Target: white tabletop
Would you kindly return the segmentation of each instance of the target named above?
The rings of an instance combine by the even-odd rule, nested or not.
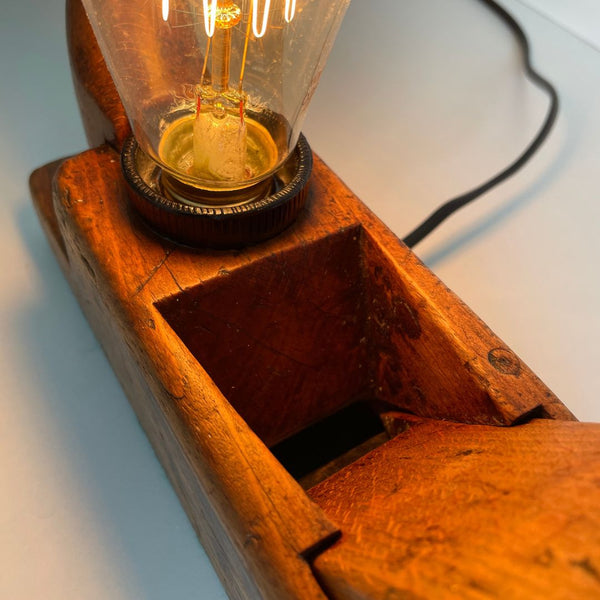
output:
[[[0,273],[0,359],[3,395],[0,422],[0,598],[62,600],[66,598],[123,600],[226,597],[138,423],[49,250],[30,203],[26,177],[37,166],[86,147],[72,90],[64,41],[62,0],[4,2],[0,24],[0,169],[3,186]],[[514,38],[482,5],[472,0],[354,0],[303,128],[313,147],[350,187],[401,237],[443,201],[479,183],[506,165],[524,148],[540,124],[547,108],[547,97],[524,79]],[[600,283],[597,264],[600,253],[600,180],[600,51],[516,0],[504,2],[523,22],[532,40],[535,64],[558,86],[562,103],[559,121],[549,140],[523,172],[463,210],[415,248],[418,255],[528,363],[580,419],[600,421]]]

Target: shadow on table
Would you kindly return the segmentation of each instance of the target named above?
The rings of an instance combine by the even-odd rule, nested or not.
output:
[[[434,269],[443,261],[500,225],[520,210],[536,200],[559,177],[561,170],[570,160],[573,155],[574,138],[573,133],[562,131],[564,138],[556,154],[541,175],[536,179],[524,190],[511,198],[507,197],[505,201],[496,200],[502,204],[474,224],[468,227],[437,248],[420,255],[421,259],[429,268]],[[472,205],[485,203],[490,193],[502,194],[502,183],[488,193],[484,194],[458,211],[468,211]],[[529,163],[519,172],[526,172]],[[543,151],[544,145],[539,150]],[[536,161],[534,156],[531,161]],[[513,177],[519,177],[518,173]]]

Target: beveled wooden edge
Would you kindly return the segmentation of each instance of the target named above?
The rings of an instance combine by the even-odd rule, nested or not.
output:
[[[53,251],[62,270],[66,273],[68,269],[68,261],[64,241],[58,223],[51,198],[51,193],[55,175],[60,166],[66,159],[62,158],[57,160],[37,169],[30,175],[29,182],[30,191],[34,201],[33,203],[44,231],[47,239]]]

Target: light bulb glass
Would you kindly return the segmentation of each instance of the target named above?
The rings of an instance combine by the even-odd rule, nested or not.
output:
[[[342,19],[350,0],[82,0],[139,144],[169,175],[186,184],[203,190],[216,191],[238,190],[263,181],[279,168],[296,145],[305,114]]]

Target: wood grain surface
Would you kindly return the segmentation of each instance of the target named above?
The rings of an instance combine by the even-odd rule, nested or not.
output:
[[[130,208],[117,152],[131,128],[79,0],[67,0],[68,37],[75,85],[88,138],[95,149],[36,170],[30,182],[36,208],[57,258],[230,596],[239,599],[585,598],[600,597],[599,468],[600,426],[580,424],[526,365],[404,246],[316,156],[306,207],[294,225],[275,239],[237,251],[195,251],[157,236]],[[381,432],[369,429],[359,410],[350,425],[359,429],[354,448],[344,448],[301,478],[305,486],[320,481],[307,494],[272,452],[320,455],[307,431],[332,422],[331,439],[340,437],[338,414],[361,405],[381,418]],[[161,61],[149,43],[138,67],[160,78]]]
[[[232,253],[214,253],[206,260],[155,237],[128,212],[117,156],[108,146],[63,162],[55,179],[55,215],[67,250],[66,274],[87,317],[93,327],[207,551],[232,598],[282,598],[323,597],[304,556],[336,534],[337,529],[312,502],[232,408],[198,362],[156,309],[155,301],[179,293],[188,276],[196,282],[210,276],[223,277],[248,259]],[[48,202],[48,197],[37,196],[38,204]]]
[[[567,410],[520,360],[378,221],[320,160],[316,159],[306,211],[290,229],[269,242],[240,251],[194,251],[157,237],[129,208],[117,153],[106,145],[39,170],[32,177],[32,190],[43,222],[67,276],[215,566],[232,598],[318,598],[324,595],[309,563],[350,526],[332,506],[317,507],[267,448],[352,402],[366,400],[430,417],[478,424],[511,426],[533,416],[571,418]],[[393,530],[401,512],[383,511]],[[480,431],[511,432],[513,428],[487,428]],[[47,185],[55,170],[53,198]]]
[[[99,47],[86,13],[80,0],[66,0],[66,21],[67,41],[74,87],[88,143],[93,147],[108,143],[120,149],[124,141],[131,133],[129,121]]]
[[[342,540],[315,560],[315,571],[330,597],[338,599],[446,599],[529,598],[588,599],[600,597],[600,425],[538,419],[509,429],[419,419],[406,415],[388,415],[389,423],[399,434],[390,441],[309,491],[310,495],[343,530]]]

